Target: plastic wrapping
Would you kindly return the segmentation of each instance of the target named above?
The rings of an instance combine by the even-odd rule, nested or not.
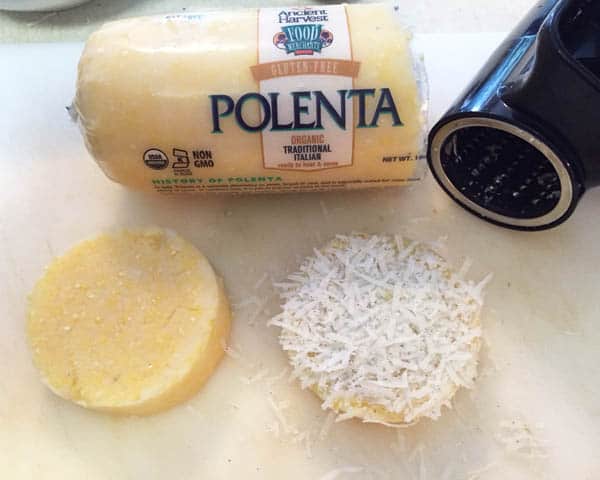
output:
[[[392,5],[370,4],[221,11],[131,19],[107,24],[91,36],[81,57],[74,108],[88,149],[109,178],[135,189],[168,193],[228,192],[234,193],[319,191],[402,185],[420,180],[425,170],[424,151],[427,111],[426,83],[420,57],[413,52],[410,32],[401,26],[397,8]]]

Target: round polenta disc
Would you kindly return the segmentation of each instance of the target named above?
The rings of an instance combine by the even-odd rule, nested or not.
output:
[[[208,378],[221,358],[230,327],[230,311],[221,280],[216,275],[208,261],[195,247],[171,231],[151,228],[107,233],[82,242],[51,263],[31,293],[26,329],[35,364],[40,371],[44,381],[55,394],[87,408],[125,414],[148,414],[168,408],[192,396]]]
[[[472,387],[475,378],[481,341],[480,314],[483,300],[482,291],[487,279],[477,284],[463,278],[466,268],[456,271],[430,244],[404,240],[396,235],[339,235],[304,261],[299,270],[280,285],[283,302],[282,312],[269,323],[281,327],[280,341],[303,388],[310,388],[322,399],[324,408],[330,408],[339,413],[341,419],[355,417],[371,422],[390,424],[412,424],[424,417],[439,418],[442,405],[449,405],[458,387]]]

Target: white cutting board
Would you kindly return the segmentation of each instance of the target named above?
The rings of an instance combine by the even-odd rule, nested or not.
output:
[[[133,193],[107,180],[86,153],[80,135],[63,108],[71,101],[80,44],[0,46],[0,408],[0,479],[46,479],[161,479],[427,479],[597,479],[600,471],[600,190],[588,192],[570,221],[555,230],[539,233],[521,233],[491,226],[455,206],[429,178],[414,187],[368,192],[255,197],[165,198]],[[401,430],[349,421],[326,428],[328,416],[311,393],[301,391],[296,383],[274,378],[286,368],[286,358],[277,345],[277,330],[264,324],[278,306],[271,284],[293,270],[301,258],[334,234],[353,231],[399,232],[422,240],[447,236],[448,255],[457,263],[467,255],[475,261],[472,279],[493,271],[483,318],[486,342],[476,389],[458,393],[453,410],[446,410],[440,420]],[[173,228],[202,248],[223,276],[235,308],[232,344],[240,358],[226,358],[203,390],[189,402],[162,414],[144,418],[115,418],[81,409],[52,395],[40,382],[30,360],[23,333],[26,296],[50,259],[80,240],[109,227],[154,224]],[[501,35],[434,35],[420,37],[430,76],[432,118],[437,118],[499,42]]]

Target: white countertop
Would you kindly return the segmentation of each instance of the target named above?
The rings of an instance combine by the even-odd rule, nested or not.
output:
[[[383,190],[276,196],[162,197],[133,193],[107,180],[87,154],[77,128],[63,109],[72,98],[81,43],[0,45],[1,66],[12,74],[0,77],[5,96],[0,114],[0,156],[4,165],[0,195],[0,320],[0,478],[10,480],[238,480],[368,480],[417,479],[452,480],[596,480],[600,478],[600,419],[597,400],[600,396],[600,305],[598,298],[600,251],[600,188],[587,192],[571,219],[556,229],[533,233],[516,232],[485,223],[454,204],[429,175],[420,185]],[[447,236],[447,255],[456,266],[467,256],[475,261],[470,277],[476,281],[492,271],[482,318],[484,343],[476,388],[462,391],[438,421],[425,421],[407,430],[348,421],[326,427],[328,416],[314,395],[286,379],[288,362],[277,341],[278,330],[265,324],[280,307],[271,284],[297,268],[300,259],[335,234],[353,231],[400,233],[408,238],[429,240]],[[154,224],[173,229],[202,249],[223,277],[233,306],[234,319],[230,345],[239,355],[225,358],[203,390],[189,401],[159,415],[140,418],[115,418],[82,409],[55,396],[40,382],[25,341],[23,324],[28,293],[50,259],[82,239],[115,227]],[[419,34],[429,76],[431,117],[438,117],[503,37],[499,35]]]
[[[94,0],[86,5],[60,13],[0,13],[0,43],[61,42],[32,45],[0,45],[0,57],[7,72],[0,80],[7,94],[0,112],[0,157],[6,161],[0,198],[0,319],[0,478],[67,480],[260,479],[322,479],[353,480],[411,478],[499,480],[564,479],[590,480],[600,478],[600,420],[597,400],[600,395],[598,271],[600,227],[600,188],[586,193],[572,219],[554,230],[527,234],[491,226],[457,207],[428,176],[420,187],[379,191],[269,197],[153,198],[127,191],[105,179],[87,155],[78,131],[63,110],[72,98],[80,42],[101,23],[117,18],[221,6],[250,6],[307,3],[290,0],[197,0]],[[415,239],[434,239],[446,234],[449,257],[456,265],[467,255],[475,260],[472,279],[493,272],[483,316],[485,342],[476,389],[458,393],[453,407],[437,422],[425,421],[406,431],[349,421],[327,427],[328,412],[322,411],[314,395],[277,376],[288,367],[277,341],[277,331],[264,325],[279,306],[269,285],[297,266],[298,259],[336,233],[352,231],[399,232]],[[235,309],[231,344],[241,358],[226,357],[200,395],[164,414],[145,418],[114,418],[81,409],[52,395],[39,381],[24,341],[23,323],[27,294],[49,260],[78,241],[106,228],[152,223],[176,229],[205,252],[225,279]],[[422,35],[430,81],[432,118],[439,116],[503,36],[454,34],[510,30],[536,0],[402,0],[407,18],[417,33],[448,33],[452,35]],[[261,296],[267,303],[242,306],[242,299]],[[462,52],[459,63],[452,53]]]
[[[0,43],[75,41],[83,40],[102,23],[119,18],[163,13],[192,11],[203,8],[278,5],[332,3],[324,1],[280,0],[194,0],[93,0],[82,6],[59,12],[24,13],[0,12]],[[402,0],[398,4],[406,11],[406,19],[418,33],[432,33],[505,32],[510,30],[537,0]],[[354,0],[347,3],[359,3]]]

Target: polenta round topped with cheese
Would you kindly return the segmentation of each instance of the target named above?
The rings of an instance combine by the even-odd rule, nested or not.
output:
[[[389,424],[412,424],[424,417],[439,418],[442,405],[448,405],[459,387],[472,387],[475,378],[481,340],[480,317],[482,291],[487,279],[478,284],[463,278],[464,268],[458,274],[429,244],[406,241],[397,236],[371,236],[355,234],[348,236],[338,236],[303,262],[299,270],[280,285],[283,311],[269,322],[281,328],[280,341],[303,388],[310,388],[323,400],[322,408],[330,408],[339,413],[341,419],[357,417],[365,421]]]
[[[212,373],[223,353],[224,343],[230,330],[230,312],[223,285],[202,253],[172,231],[150,228],[107,233],[82,242],[51,263],[31,293],[26,329],[35,365],[41,372],[44,382],[58,395],[87,408],[123,414],[147,414],[162,410],[181,402],[195,393]]]

